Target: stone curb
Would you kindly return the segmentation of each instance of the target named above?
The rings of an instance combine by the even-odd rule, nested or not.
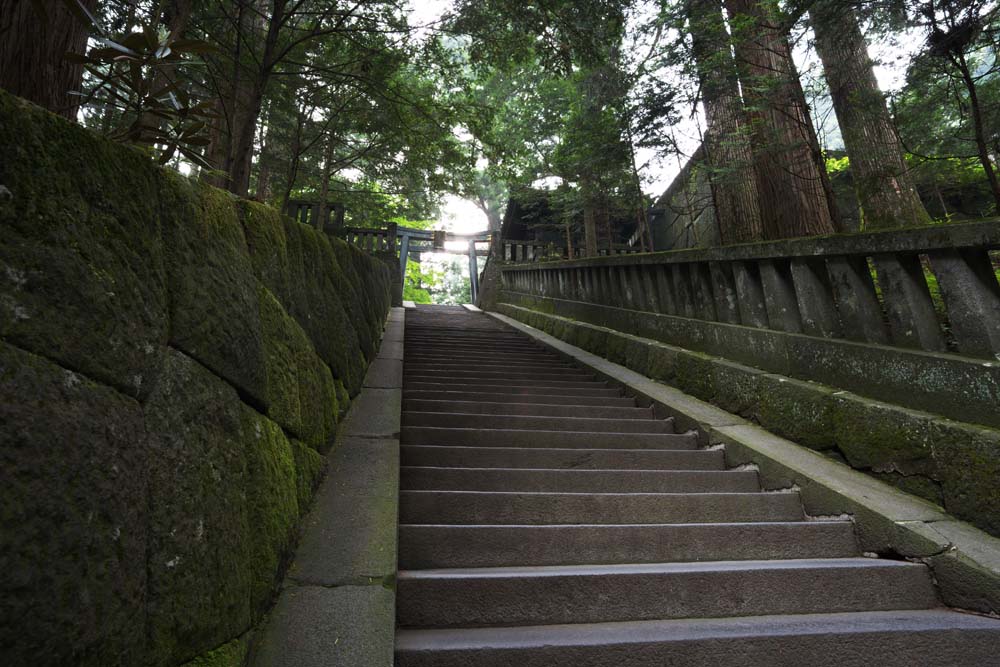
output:
[[[1000,614],[1000,540],[947,514],[937,506],[892,487],[807,448],[777,436],[741,418],[672,387],[654,381],[630,369],[583,350],[510,317],[490,311],[494,317],[577,362],[590,367],[602,376],[625,386],[651,402],[663,416],[674,416],[680,428],[695,428],[706,445],[725,445],[728,466],[752,464],[758,468],[765,489],[799,489],[807,513],[816,520],[829,516],[849,515],[854,521],[862,549],[867,552],[922,561],[930,567],[945,604],[982,613]],[[566,320],[564,326],[595,327]],[[543,317],[563,320],[554,316],[535,313]]]
[[[394,659],[399,467],[399,438],[401,409],[404,308],[396,307],[390,311],[379,353],[369,366],[363,387],[338,430],[336,445],[329,456],[329,474],[317,492],[314,506],[303,522],[303,535],[277,602],[258,641],[251,662],[254,667],[316,667],[334,664],[344,667],[391,667]]]

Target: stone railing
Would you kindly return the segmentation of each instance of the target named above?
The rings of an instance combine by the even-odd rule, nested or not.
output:
[[[1000,291],[990,251],[1000,248],[1000,222],[991,221],[860,234],[842,235],[732,246],[503,267],[503,289],[534,295],[821,337],[892,345],[934,351],[951,351],[974,357],[1000,358]]]
[[[503,260],[507,262],[531,262],[564,259],[568,255],[564,246],[534,241],[504,240],[503,245]],[[607,248],[599,248],[598,252],[599,256],[634,254],[641,252],[638,248],[625,244],[618,244],[612,251]]]
[[[342,229],[342,237],[349,243],[369,252],[394,252],[396,248],[397,227],[395,223],[390,223],[387,228],[376,229],[372,228],[346,227]]]
[[[1000,286],[996,276],[1000,223],[992,221],[740,245],[587,259],[500,265],[500,289],[492,303],[509,314],[540,312],[732,361],[757,369],[968,422],[1000,427]]]

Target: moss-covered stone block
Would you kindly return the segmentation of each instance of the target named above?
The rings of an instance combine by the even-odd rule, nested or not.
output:
[[[710,401],[714,398],[716,391],[713,372],[713,359],[709,356],[698,353],[680,350],[675,359],[676,377],[673,383],[683,391],[703,400]]]
[[[762,390],[761,378],[766,374],[760,370],[722,359],[716,359],[713,365],[712,371],[714,378],[715,396],[714,401],[716,405],[730,412],[749,418],[757,418],[759,414],[759,408]]]
[[[363,316],[357,312],[353,317],[348,304],[357,300],[347,272],[342,270],[333,253],[323,251],[329,247],[329,241],[320,238],[318,232],[298,222],[284,218],[289,258],[291,299],[285,304],[287,312],[295,318],[309,337],[319,355],[330,367],[335,377],[342,380],[352,394],[360,390],[364,375],[365,361],[355,324],[364,322]]]
[[[761,388],[758,419],[761,425],[770,431],[805,446],[818,450],[833,449],[837,443],[834,433],[833,420],[833,390],[822,385],[790,379],[782,376],[766,374],[757,378]]]
[[[181,667],[243,667],[246,663],[249,652],[249,642],[243,638],[237,638],[186,663]]]
[[[379,312],[384,316],[384,311],[376,302],[378,290],[372,289],[372,297],[366,297],[365,281],[362,276],[370,277],[372,257],[339,239],[324,238],[316,247],[328,258],[327,266],[332,267],[327,276],[328,281],[336,285],[345,308],[355,329],[358,343],[366,359],[372,359],[377,348],[378,334],[381,328]]]
[[[253,269],[256,276],[278,299],[283,304],[291,304],[290,273],[289,269],[287,239],[282,215],[275,208],[256,202],[244,200],[239,202],[239,211]]]
[[[327,465],[326,458],[304,443],[295,439],[291,439],[290,443],[295,466],[297,502],[300,516],[304,515],[311,503],[316,491],[326,472]]]
[[[605,358],[615,363],[625,364],[628,339],[626,335],[611,331],[608,335]]]
[[[267,391],[267,415],[288,431],[318,450],[325,451],[334,433],[339,412],[336,402],[336,389],[329,370],[313,349],[311,342],[297,322],[288,315],[274,296],[268,289],[261,286],[259,290],[260,310],[264,342]]]
[[[578,346],[595,355],[602,356],[606,355],[607,347],[608,335],[607,331],[584,325],[578,323]]]
[[[243,228],[238,218],[235,198],[223,191],[201,184],[194,184],[176,175],[165,179],[165,212],[164,235],[167,242],[167,262],[171,300],[171,344],[195,359],[232,384],[262,407],[266,407],[266,384],[261,325],[258,307],[258,283],[251,263]]]
[[[945,507],[948,512],[995,535],[1000,533],[1000,430],[940,419],[931,423],[929,435]]]
[[[141,664],[145,631],[147,527],[145,514],[150,456],[145,439],[140,404],[117,391],[0,341],[0,526],[0,598],[0,643],[5,665],[81,665],[92,666]]]
[[[293,448],[279,426],[248,407],[242,406],[243,435],[247,462],[247,485],[246,490],[248,526],[252,528],[253,536],[249,544],[250,598],[255,621],[263,615],[278,586],[295,539],[295,529],[299,515],[297,473]]]
[[[170,351],[160,381],[145,406],[145,426],[151,444],[148,519],[150,546],[146,562],[148,570],[147,605],[149,616],[148,629],[155,665],[176,665],[219,646],[246,631],[252,623],[254,604],[251,596],[257,573],[252,561],[256,528],[250,525],[247,425],[246,409],[233,388],[183,353]]]
[[[0,335],[9,342],[106,383],[131,396],[144,397],[155,382],[168,329],[167,294],[158,186],[162,171],[142,153],[102,139],[80,127],[0,90],[0,183],[10,194],[0,198]]]
[[[642,339],[629,336],[626,338],[625,347],[625,358],[624,365],[632,370],[645,375],[648,373],[649,359],[649,342]]]
[[[933,454],[930,428],[933,417],[929,414],[902,408],[845,392],[838,392],[832,395],[834,436],[836,445],[853,467],[885,472],[914,473],[933,473]]]
[[[660,344],[652,344],[649,349],[648,356],[648,376],[656,380],[669,384],[673,384],[677,377],[678,359],[680,351],[676,348]]]

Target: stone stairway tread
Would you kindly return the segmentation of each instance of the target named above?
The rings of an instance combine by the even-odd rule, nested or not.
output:
[[[622,397],[621,389],[607,386],[601,383],[577,383],[555,384],[549,382],[539,383],[526,383],[513,381],[508,383],[493,383],[450,382],[435,378],[428,380],[414,377],[407,379],[407,385],[408,390],[478,392],[503,393],[525,395],[540,395],[560,393],[567,396],[593,396]]]
[[[402,405],[403,413],[429,412],[442,413],[503,415],[604,418],[613,419],[654,419],[654,410],[650,407],[575,406],[552,404],[522,403],[498,403],[479,401],[406,399]]]
[[[938,606],[928,571],[922,565],[880,559],[844,558],[600,565],[571,565],[402,570],[397,575],[397,618],[402,627],[475,627],[493,625],[535,625],[685,618],[924,609]]]
[[[524,447],[471,447],[456,445],[406,445],[401,447],[401,465],[524,468],[577,469],[715,470],[724,470],[724,453],[720,450],[615,449],[584,448]]]
[[[528,394],[524,392],[506,391],[495,392],[475,391],[461,391],[449,385],[437,385],[431,389],[418,389],[404,386],[403,399],[455,400],[456,399],[497,403],[522,403],[526,400],[535,399],[541,404],[550,405],[627,407],[633,407],[637,404],[635,398],[623,396],[619,390],[606,390],[603,395],[592,396],[588,395],[561,393],[557,395],[550,393]]]
[[[402,466],[400,488],[406,490],[524,491],[539,492],[606,493],[620,492],[643,493],[744,492],[759,491],[759,481],[756,472],[660,470],[583,470],[504,468],[467,468],[420,466]]]
[[[852,524],[848,521],[807,522],[799,520],[782,522],[630,524],[520,525],[474,525],[400,524],[399,529],[399,568],[411,570],[421,568],[484,567],[683,562],[703,560],[707,553],[720,560],[741,560],[819,558],[842,558],[856,556],[858,552]]]
[[[632,419],[589,417],[566,417],[523,415],[488,415],[472,413],[434,412],[421,411],[415,412],[404,410],[402,414],[402,427],[421,427],[495,429],[522,430],[598,432],[625,433],[674,433],[674,419]]]
[[[400,523],[480,524],[541,524],[702,523],[720,521],[790,521],[804,518],[799,497],[791,493],[596,493],[400,490]]]
[[[410,445],[464,445],[518,447],[535,447],[542,445],[549,448],[648,449],[694,449],[698,447],[697,434],[604,432],[524,429],[449,428],[425,426],[402,426],[401,438]]]
[[[575,667],[606,667],[613,664],[634,667],[689,667],[696,665],[719,667],[773,666],[778,667],[914,667],[918,666],[979,667],[996,663],[996,648],[1000,643],[1000,624],[992,619],[940,609],[763,616],[714,619],[683,619],[544,626],[430,630],[400,630],[397,634],[397,667],[513,667],[550,667],[557,664],[571,664]]]

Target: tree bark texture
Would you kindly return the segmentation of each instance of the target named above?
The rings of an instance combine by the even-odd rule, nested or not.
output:
[[[72,93],[80,91],[83,72],[82,65],[69,62],[63,56],[69,52],[83,54],[86,49],[89,31],[87,25],[59,2],[44,2],[46,16],[43,20],[31,0],[3,0],[0,4],[0,86],[10,92],[27,99],[57,114],[72,120],[76,119],[80,98]],[[93,13],[98,0],[82,0],[83,6]]]
[[[822,63],[839,125],[849,157],[853,182],[864,215],[863,228],[871,230],[925,224],[931,221],[907,170],[902,148],[875,77],[866,42],[851,7],[835,0],[823,0],[812,7],[810,14],[816,38],[815,46]]]
[[[724,0],[733,29],[738,71],[751,121],[751,135],[760,208],[765,238],[775,239],[832,233],[838,230],[836,208],[821,152],[775,0]]]
[[[687,9],[695,59],[707,124],[704,140],[706,161],[710,169],[710,181],[722,245],[760,240],[764,237],[750,143],[750,125],[740,97],[737,70],[731,53],[720,0],[690,0]]]

